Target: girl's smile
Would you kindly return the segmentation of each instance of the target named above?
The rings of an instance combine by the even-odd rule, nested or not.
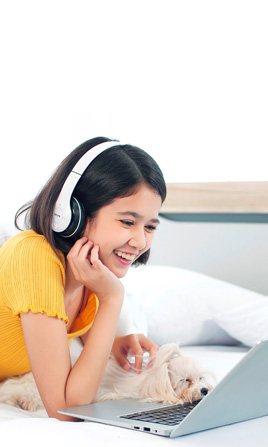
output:
[[[126,274],[129,267],[138,257],[150,248],[153,239],[154,233],[159,223],[158,215],[161,205],[161,198],[156,192],[145,185],[141,185],[136,193],[126,197],[118,198],[108,205],[101,207],[94,219],[88,220],[84,233],[88,240],[92,241],[100,247],[99,254],[100,259],[104,265],[112,271],[118,278],[122,277]]]
[[[114,250],[114,252],[119,259],[119,261],[126,265],[129,265],[135,260],[136,256],[135,254],[127,253],[122,252],[117,250]]]

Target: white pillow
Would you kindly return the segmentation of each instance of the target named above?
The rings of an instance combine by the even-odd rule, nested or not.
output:
[[[259,341],[268,339],[268,298],[266,297],[257,301],[253,301],[222,313],[215,317],[215,322],[237,340],[248,346],[254,346]]]
[[[248,303],[255,303],[264,297],[263,295],[199,273],[174,267],[162,266],[141,266],[137,268],[132,268],[122,280],[128,297],[132,297],[132,304],[135,300],[139,310],[136,314],[136,327],[139,319],[144,323],[144,313],[146,318],[148,327],[147,336],[159,344],[174,342],[183,345],[220,344],[229,345],[238,343],[236,338],[223,324],[219,325],[215,317],[226,311]]]
[[[144,309],[141,302],[136,295],[126,292],[118,324],[116,335],[117,336],[139,333],[146,335],[148,331],[146,317]]]

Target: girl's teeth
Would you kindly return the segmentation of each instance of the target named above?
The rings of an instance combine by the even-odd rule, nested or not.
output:
[[[132,260],[134,259],[134,255],[126,254],[119,251],[120,252],[115,251],[116,254],[121,257],[128,260]]]

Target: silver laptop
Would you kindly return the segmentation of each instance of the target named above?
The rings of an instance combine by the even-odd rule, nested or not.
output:
[[[59,413],[90,421],[108,424],[168,437],[177,437],[192,433],[214,428],[268,415],[268,340],[259,343],[249,351],[237,365],[201,400],[192,404],[174,405],[148,403],[133,399],[124,399],[97,403],[60,410]]]

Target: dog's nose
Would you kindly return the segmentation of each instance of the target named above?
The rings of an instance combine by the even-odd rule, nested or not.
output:
[[[204,387],[205,388],[203,388],[200,390],[202,395],[204,396],[208,394],[208,389]]]

